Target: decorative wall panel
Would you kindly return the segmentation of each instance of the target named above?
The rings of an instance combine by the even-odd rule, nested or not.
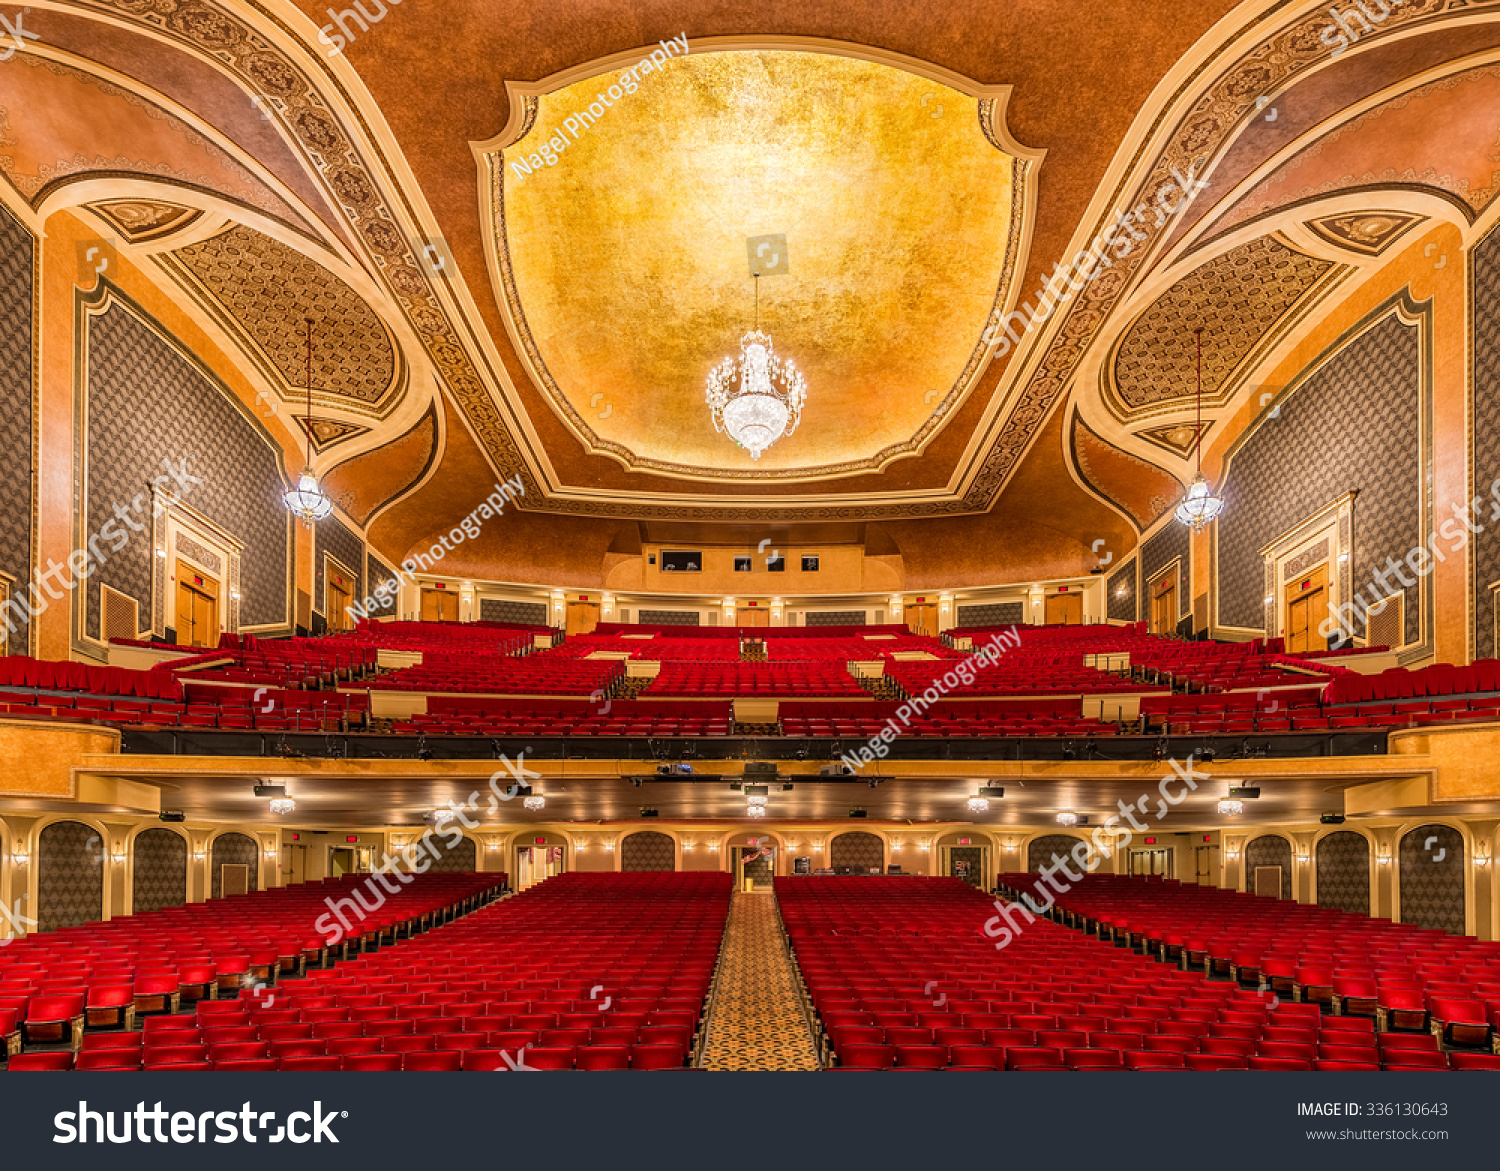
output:
[[[38,906],[34,912],[22,905],[19,912],[37,920],[37,932],[49,932],[102,920],[104,861],[108,852],[99,832],[86,824],[73,821],[59,821],[43,828],[38,839]]]
[[[1077,836],[1064,834],[1050,834],[1036,838],[1029,843],[1027,849],[1027,872],[1038,872],[1042,866],[1050,864],[1055,856],[1066,860],[1081,839]]]
[[[183,488],[182,502],[244,543],[239,616],[242,627],[285,627],[288,622],[288,579],[290,519],[280,497],[285,488],[275,446],[220,385],[199,368],[155,322],[116,295],[100,315],[86,314],[87,382],[83,426],[87,436],[86,467],[87,498],[76,511],[85,520],[74,540],[81,546],[106,526],[127,532],[129,540],[115,552],[108,540],[97,543],[108,559],[91,575],[86,608],[86,634],[99,637],[101,583],[138,600],[143,615],[152,614],[151,502],[145,486],[156,476],[167,474],[163,460],[182,474],[202,479]],[[117,505],[130,519],[123,524],[115,512]],[[126,527],[131,523],[146,526],[143,533]]]
[[[434,872],[477,872],[477,853],[475,841],[467,836],[453,842],[450,848],[447,838],[439,834],[433,834],[427,841],[426,849],[431,860],[428,869]]]
[[[369,554],[366,560],[366,574],[367,596],[373,596],[383,583],[395,580],[397,574],[373,555]],[[398,598],[394,591],[382,601],[378,599],[369,611],[370,617],[383,616],[397,616]]]
[[[0,428],[0,487],[6,506],[0,510],[0,570],[15,580],[9,596],[19,599],[28,590],[32,575],[33,482],[33,358],[34,242],[29,230],[0,207],[0,407],[6,425]],[[9,621],[15,615],[15,627],[5,631],[7,653],[27,654],[30,623],[26,611],[13,608],[3,616]]]
[[[1110,576],[1107,583],[1107,615],[1110,620],[1132,622],[1140,620],[1138,606],[1137,565],[1135,559],[1130,559]]]
[[[1489,586],[1500,580],[1500,518],[1500,498],[1491,489],[1500,477],[1500,233],[1493,231],[1472,251],[1473,343],[1473,492],[1485,501],[1478,520],[1484,530],[1472,537],[1474,657],[1493,657],[1500,651],[1496,636],[1496,609]]]
[[[1256,867],[1280,866],[1281,870],[1282,899],[1293,899],[1292,862],[1291,842],[1278,835],[1263,835],[1250,841],[1245,848],[1243,855],[1247,889],[1254,891],[1254,874]]]
[[[1353,588],[1369,598],[1374,587],[1369,575],[1389,557],[1402,559],[1425,538],[1420,488],[1429,458],[1421,444],[1424,431],[1430,436],[1430,394],[1423,374],[1422,329],[1402,321],[1386,306],[1379,321],[1351,340],[1281,401],[1279,417],[1265,419],[1230,456],[1224,483],[1225,511],[1217,526],[1218,624],[1261,631],[1266,623],[1264,565],[1261,550],[1351,490],[1359,490],[1353,506]],[[1419,640],[1419,583],[1406,588],[1406,641]],[[1363,619],[1358,619],[1354,633],[1363,636]]]
[[[216,899],[222,896],[221,867],[225,865],[246,865],[248,873],[248,891],[258,891],[258,882],[260,853],[256,841],[247,835],[236,833],[225,833],[214,839],[210,852],[211,891],[209,896]]]
[[[1142,581],[1149,583],[1155,574],[1175,558],[1179,559],[1177,598],[1179,620],[1190,613],[1190,536],[1188,528],[1173,519],[1141,546]]]
[[[843,833],[832,839],[829,849],[829,865],[838,872],[847,870],[860,874],[866,874],[874,870],[883,872],[884,862],[884,843],[877,835],[856,831]]]
[[[498,599],[480,599],[480,620],[488,622],[498,622],[542,626],[547,626],[548,604],[541,602],[533,603]]]
[[[1315,851],[1318,906],[1363,914],[1370,914],[1370,856],[1368,840],[1361,834],[1350,831],[1337,831],[1319,840]]]
[[[675,843],[669,835],[653,831],[638,831],[623,838],[620,845],[622,871],[671,871],[675,869]]]
[[[642,609],[638,617],[638,623],[644,625],[700,625],[700,614],[696,612],[690,612],[659,610],[648,610]]]
[[[1439,824],[1427,824],[1409,831],[1401,840],[1399,847],[1400,889],[1400,921],[1438,929],[1454,934],[1464,934],[1466,921],[1465,850],[1463,836],[1458,830]]]
[[[1004,602],[984,605],[960,606],[956,607],[956,627],[983,627],[1013,625],[1022,623],[1024,618],[1024,602]]]
[[[316,575],[314,595],[314,609],[326,615],[325,571],[326,567],[325,554],[329,554],[352,571],[356,579],[350,596],[355,602],[366,596],[364,570],[366,551],[363,540],[333,515],[329,515],[315,524],[315,557]]]
[[[140,833],[133,842],[133,862],[132,913],[138,914],[182,905],[187,902],[188,850],[186,840],[179,834],[166,828],[151,828]]]

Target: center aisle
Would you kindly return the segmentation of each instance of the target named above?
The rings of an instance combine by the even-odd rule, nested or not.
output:
[[[733,895],[721,960],[717,991],[702,1057],[702,1068],[723,1071],[810,1071],[818,1069],[817,1051],[800,1004],[794,974],[783,941],[773,892],[746,893],[742,891]]]

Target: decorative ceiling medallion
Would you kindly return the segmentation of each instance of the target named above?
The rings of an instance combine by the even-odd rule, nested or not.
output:
[[[1402,212],[1380,211],[1333,215],[1307,221],[1305,226],[1320,237],[1337,246],[1368,256],[1378,256],[1410,228],[1427,220],[1426,216]]]
[[[241,224],[208,239],[154,257],[232,336],[268,379],[292,399],[303,377],[303,341],[299,324],[310,316],[319,322],[313,362],[318,398],[370,414],[384,414],[395,404],[407,372],[397,347],[379,316],[356,291],[312,258]]]
[[[201,210],[160,201],[143,199],[107,201],[87,205],[106,220],[128,243],[141,243],[161,238],[182,230],[199,219],[203,214]]]
[[[1271,235],[1241,244],[1190,271],[1155,300],[1123,334],[1108,365],[1110,376],[1105,400],[1118,417],[1150,408],[1176,409],[1194,397],[1194,330],[1204,328],[1204,394],[1208,405],[1219,406],[1234,392],[1244,374],[1315,301],[1315,294],[1348,269],[1332,262],[1300,253]]]
[[[320,454],[325,450],[343,441],[369,432],[370,428],[342,420],[323,418],[314,416],[310,419],[304,415],[294,416],[297,423],[307,437],[311,439],[315,452]]]
[[[1174,454],[1183,457],[1192,454],[1199,435],[1199,428],[1191,421],[1186,421],[1181,423],[1148,428],[1133,432],[1138,437],[1170,451]],[[1201,433],[1205,436],[1210,432],[1214,424],[1212,420],[1206,420],[1201,427]]]
[[[974,86],[968,94],[886,63],[820,52],[752,49],[701,51],[695,46],[610,104],[605,117],[574,116],[619,76],[616,70],[542,92],[513,91],[515,126],[479,150],[487,170],[495,277],[501,306],[538,387],[583,443],[629,467],[703,481],[826,478],[880,469],[899,456],[917,453],[968,393],[990,356],[980,337],[1016,271],[1036,158],[1005,139],[996,91]],[[791,272],[760,324],[818,391],[819,426],[752,453],[727,451],[703,405],[702,373],[723,358],[724,339],[744,333],[747,240],[782,240],[794,258],[763,254],[767,276]]]

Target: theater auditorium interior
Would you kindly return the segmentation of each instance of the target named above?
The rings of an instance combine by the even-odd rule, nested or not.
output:
[[[34,0],[0,14],[0,916],[0,1066],[5,1071],[1475,1072],[1500,1068],[1500,7],[1494,0],[823,3],[549,0]]]

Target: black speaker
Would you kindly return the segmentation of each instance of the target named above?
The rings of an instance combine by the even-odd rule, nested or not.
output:
[[[163,639],[164,643],[175,645],[177,642],[177,633],[175,628],[165,628]]]
[[[311,619],[312,624],[311,631],[313,637],[321,637],[327,634],[327,620],[324,615],[314,612]]]
[[[160,820],[164,822],[184,822],[186,819],[185,813],[181,811],[167,810],[162,810],[159,815]]]

